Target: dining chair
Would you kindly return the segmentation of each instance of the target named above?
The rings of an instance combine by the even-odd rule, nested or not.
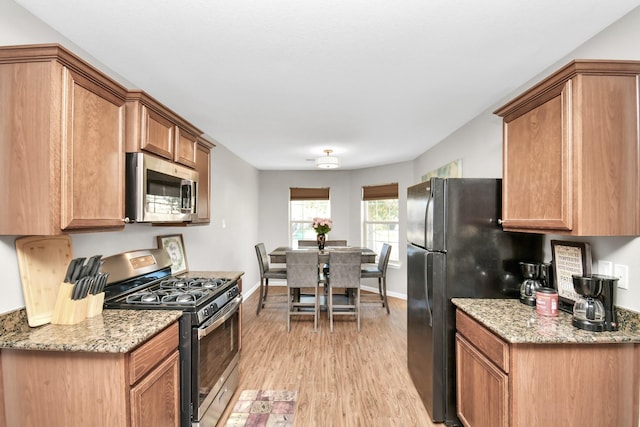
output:
[[[333,319],[335,315],[355,315],[358,333],[360,330],[360,279],[361,259],[362,255],[360,250],[341,250],[329,252],[329,270],[328,279],[329,289],[327,297],[330,326],[330,331],[333,332]],[[334,294],[334,289],[345,289],[347,292],[347,299],[344,304],[336,303],[339,298],[346,298],[344,293]]]
[[[347,246],[347,240],[326,240],[325,245],[325,246],[336,247],[343,247]]]
[[[270,267],[264,243],[255,244],[255,248],[259,265],[260,275],[259,300],[256,313],[258,316],[262,307],[263,309],[267,298],[268,292],[269,279],[282,279],[286,280],[287,276],[287,270],[283,267]]]
[[[287,332],[290,332],[291,317],[301,315],[314,315],[314,331],[317,331],[319,308],[319,300],[318,289],[320,281],[318,252],[312,251],[301,251],[292,250],[286,251],[288,299]],[[313,301],[302,301],[301,290],[304,288],[313,288],[314,292]],[[313,307],[313,311],[304,310]]]
[[[385,243],[382,247],[380,255],[379,254],[378,264],[367,264],[363,265],[360,273],[362,278],[378,278],[378,295],[374,295],[372,297],[366,297],[362,299],[361,303],[382,303],[382,306],[385,307],[388,314],[390,313],[389,304],[388,306],[387,296],[386,273],[392,247],[389,244]]]
[[[317,247],[318,243],[317,244],[317,240],[298,240],[298,247]]]

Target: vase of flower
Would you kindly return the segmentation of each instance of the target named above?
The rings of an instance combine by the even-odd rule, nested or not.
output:
[[[326,233],[331,231],[332,224],[332,220],[329,218],[322,218],[314,217],[312,225],[317,234],[317,242],[319,250],[323,250],[325,246],[326,237]]]

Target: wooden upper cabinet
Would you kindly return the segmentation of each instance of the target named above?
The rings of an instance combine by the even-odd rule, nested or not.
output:
[[[196,168],[197,153],[197,136],[179,127],[176,127],[176,147],[174,159],[176,162],[192,168]]]
[[[172,160],[174,155],[175,137],[174,124],[166,118],[141,104],[140,109],[141,120],[140,137],[140,149],[148,151]]]
[[[0,46],[0,94],[2,101],[0,112],[0,181],[4,183],[0,192],[0,235],[56,235],[67,231],[124,228],[124,150],[126,89],[59,45]]]
[[[126,152],[149,152],[175,162],[191,168],[196,168],[196,139],[202,132],[175,113],[170,110],[142,90],[130,90],[127,96]]]
[[[503,226],[504,230],[588,236],[640,235],[640,170],[638,78],[640,74],[640,61],[580,61],[574,61],[495,112],[503,118]]]
[[[211,214],[211,187],[210,183],[211,177],[211,151],[216,144],[201,136],[197,139],[196,156],[196,169],[199,175],[198,187],[197,210],[197,217],[192,222],[192,224],[199,223],[209,223]]]

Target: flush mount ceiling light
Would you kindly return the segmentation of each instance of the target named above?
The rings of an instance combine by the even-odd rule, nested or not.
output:
[[[339,166],[340,163],[338,158],[334,156],[330,156],[333,150],[329,149],[324,150],[327,156],[318,157],[315,163],[318,168],[329,169],[340,167]]]

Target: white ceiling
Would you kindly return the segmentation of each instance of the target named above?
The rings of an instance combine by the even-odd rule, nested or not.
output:
[[[638,5],[640,0],[458,0],[15,0],[18,3],[119,74],[177,112],[235,154],[261,170],[302,170],[315,168],[312,160],[329,147],[341,160],[343,169],[354,169],[414,159],[487,108],[501,101],[518,87]]]

